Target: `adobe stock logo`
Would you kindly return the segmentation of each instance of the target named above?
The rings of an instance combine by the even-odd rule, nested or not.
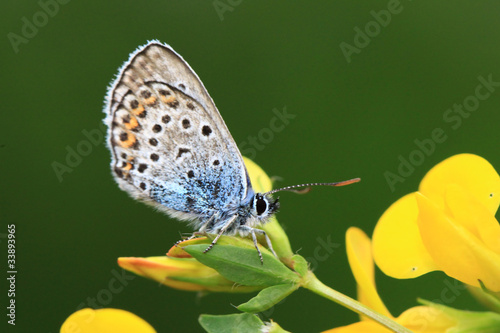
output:
[[[422,165],[428,157],[430,157],[436,150],[439,144],[444,143],[449,137],[448,133],[458,130],[462,125],[464,120],[470,118],[480,108],[481,102],[488,100],[500,85],[500,82],[494,81],[491,73],[486,78],[481,75],[477,77],[478,83],[474,89],[474,93],[467,96],[463,99],[462,103],[457,103],[443,112],[442,116],[445,126],[434,128],[427,137],[421,138],[416,138],[412,141],[416,147],[408,154],[397,156],[399,164],[394,173],[388,170],[384,172],[384,177],[391,191],[394,192],[398,183],[402,183],[413,174],[417,167]]]
[[[261,129],[256,136],[249,135],[245,140],[241,142],[238,146],[240,150],[241,154],[253,160],[256,156],[257,152],[265,150],[266,145],[272,142],[275,136],[275,133],[279,133],[285,129],[285,127],[289,125],[291,120],[292,120],[297,116],[287,112],[287,107],[284,105],[281,111],[275,108],[271,111],[274,115],[269,122],[269,126]]]
[[[74,148],[69,145],[65,146],[66,155],[62,162],[55,160],[50,164],[57,178],[60,183],[64,180],[63,176],[66,174],[72,173],[74,169],[82,163],[84,157],[89,156],[92,152],[94,147],[102,144],[105,139],[106,127],[104,123],[100,123],[99,128],[95,128],[90,130],[83,129],[81,132],[84,138],[74,145]]]
[[[339,45],[342,52],[348,64],[351,63],[353,54],[358,54],[371,43],[372,39],[376,37],[381,33],[382,29],[387,27],[391,23],[393,16],[402,13],[403,7],[399,0],[389,0],[387,4],[387,9],[384,9],[377,11],[371,9],[370,14],[374,19],[366,23],[363,30],[357,26],[353,29],[355,33],[353,40],[353,45],[346,42],[341,42]]]
[[[26,44],[38,34],[40,28],[42,28],[47,25],[49,21],[49,17],[52,18],[59,13],[60,5],[64,5],[70,2],[70,0],[39,0],[38,5],[41,9],[33,14],[30,18],[23,16],[21,19],[21,27],[20,34],[10,32],[6,35],[16,55],[20,50],[20,44]]]
[[[240,5],[243,1],[244,0],[213,0],[212,4],[220,20],[223,21],[224,19],[224,13],[227,12],[233,12],[236,7]]]

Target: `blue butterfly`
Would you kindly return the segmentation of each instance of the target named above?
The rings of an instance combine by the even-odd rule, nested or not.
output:
[[[257,234],[263,235],[270,250],[275,254],[270,240],[264,230],[258,229],[279,209],[279,201],[271,196],[274,192],[286,190],[290,191],[316,185],[339,186],[357,182],[359,178],[337,183],[314,183],[291,186],[264,193],[255,193],[251,183],[240,152],[213,101],[195,72],[170,46],[152,40],[132,53],[109,88],[104,111],[107,115],[105,122],[108,127],[108,144],[112,157],[111,166],[114,177],[121,188],[135,198],[159,209],[178,219],[189,221],[198,234],[202,233],[217,234],[205,252],[209,251],[223,234],[247,236],[251,235],[262,263],[262,255],[257,245]]]

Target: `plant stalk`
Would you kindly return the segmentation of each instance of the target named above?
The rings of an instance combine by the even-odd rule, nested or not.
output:
[[[412,333],[411,331],[397,323],[393,320],[376,312],[357,301],[325,285],[309,270],[307,277],[306,275],[303,279],[303,287],[315,293],[339,304],[361,315],[363,315],[386,327],[394,332],[401,333]]]

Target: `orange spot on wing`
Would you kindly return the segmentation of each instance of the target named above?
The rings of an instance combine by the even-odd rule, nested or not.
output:
[[[123,169],[126,171],[128,171],[132,169],[132,165],[131,163],[127,163],[125,167]]]
[[[120,145],[125,148],[128,148],[132,146],[136,143],[136,138],[133,134],[129,133],[127,133],[128,135],[127,140],[123,141],[120,141]]]
[[[167,96],[161,96],[162,101],[167,104],[175,101],[175,97],[174,96],[170,96],[166,97]]]
[[[138,104],[140,105],[136,108],[132,109],[132,112],[133,114],[138,116],[138,115],[142,114],[145,110],[142,104]]]
[[[156,102],[156,97],[152,96],[144,100],[145,104],[150,106],[151,105],[155,104]]]
[[[127,123],[125,123],[125,127],[129,130],[132,130],[138,127],[140,125],[135,117],[131,117],[130,121]]]

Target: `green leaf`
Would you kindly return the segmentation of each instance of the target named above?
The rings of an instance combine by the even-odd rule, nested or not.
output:
[[[199,322],[206,332],[213,333],[261,333],[261,329],[264,325],[262,321],[255,315],[246,313],[241,314],[219,315],[208,315],[204,314],[199,317]]]
[[[307,274],[308,270],[308,264],[307,262],[302,256],[298,255],[294,255],[292,258],[293,266],[294,270],[302,276],[304,276]]]
[[[247,302],[240,305],[237,308],[242,311],[246,312],[255,313],[264,311],[270,308],[285,298],[298,288],[300,286],[297,284],[282,284],[269,287],[259,292],[257,296],[254,297]]]
[[[214,269],[227,279],[243,285],[252,286],[269,286],[281,284],[287,284],[298,283],[300,279],[298,275],[287,267],[266,250],[261,250],[264,262],[262,265],[256,250],[229,245],[223,245],[217,244],[208,253],[203,253],[207,247],[206,245],[191,245],[184,248],[184,250],[205,265]]]

